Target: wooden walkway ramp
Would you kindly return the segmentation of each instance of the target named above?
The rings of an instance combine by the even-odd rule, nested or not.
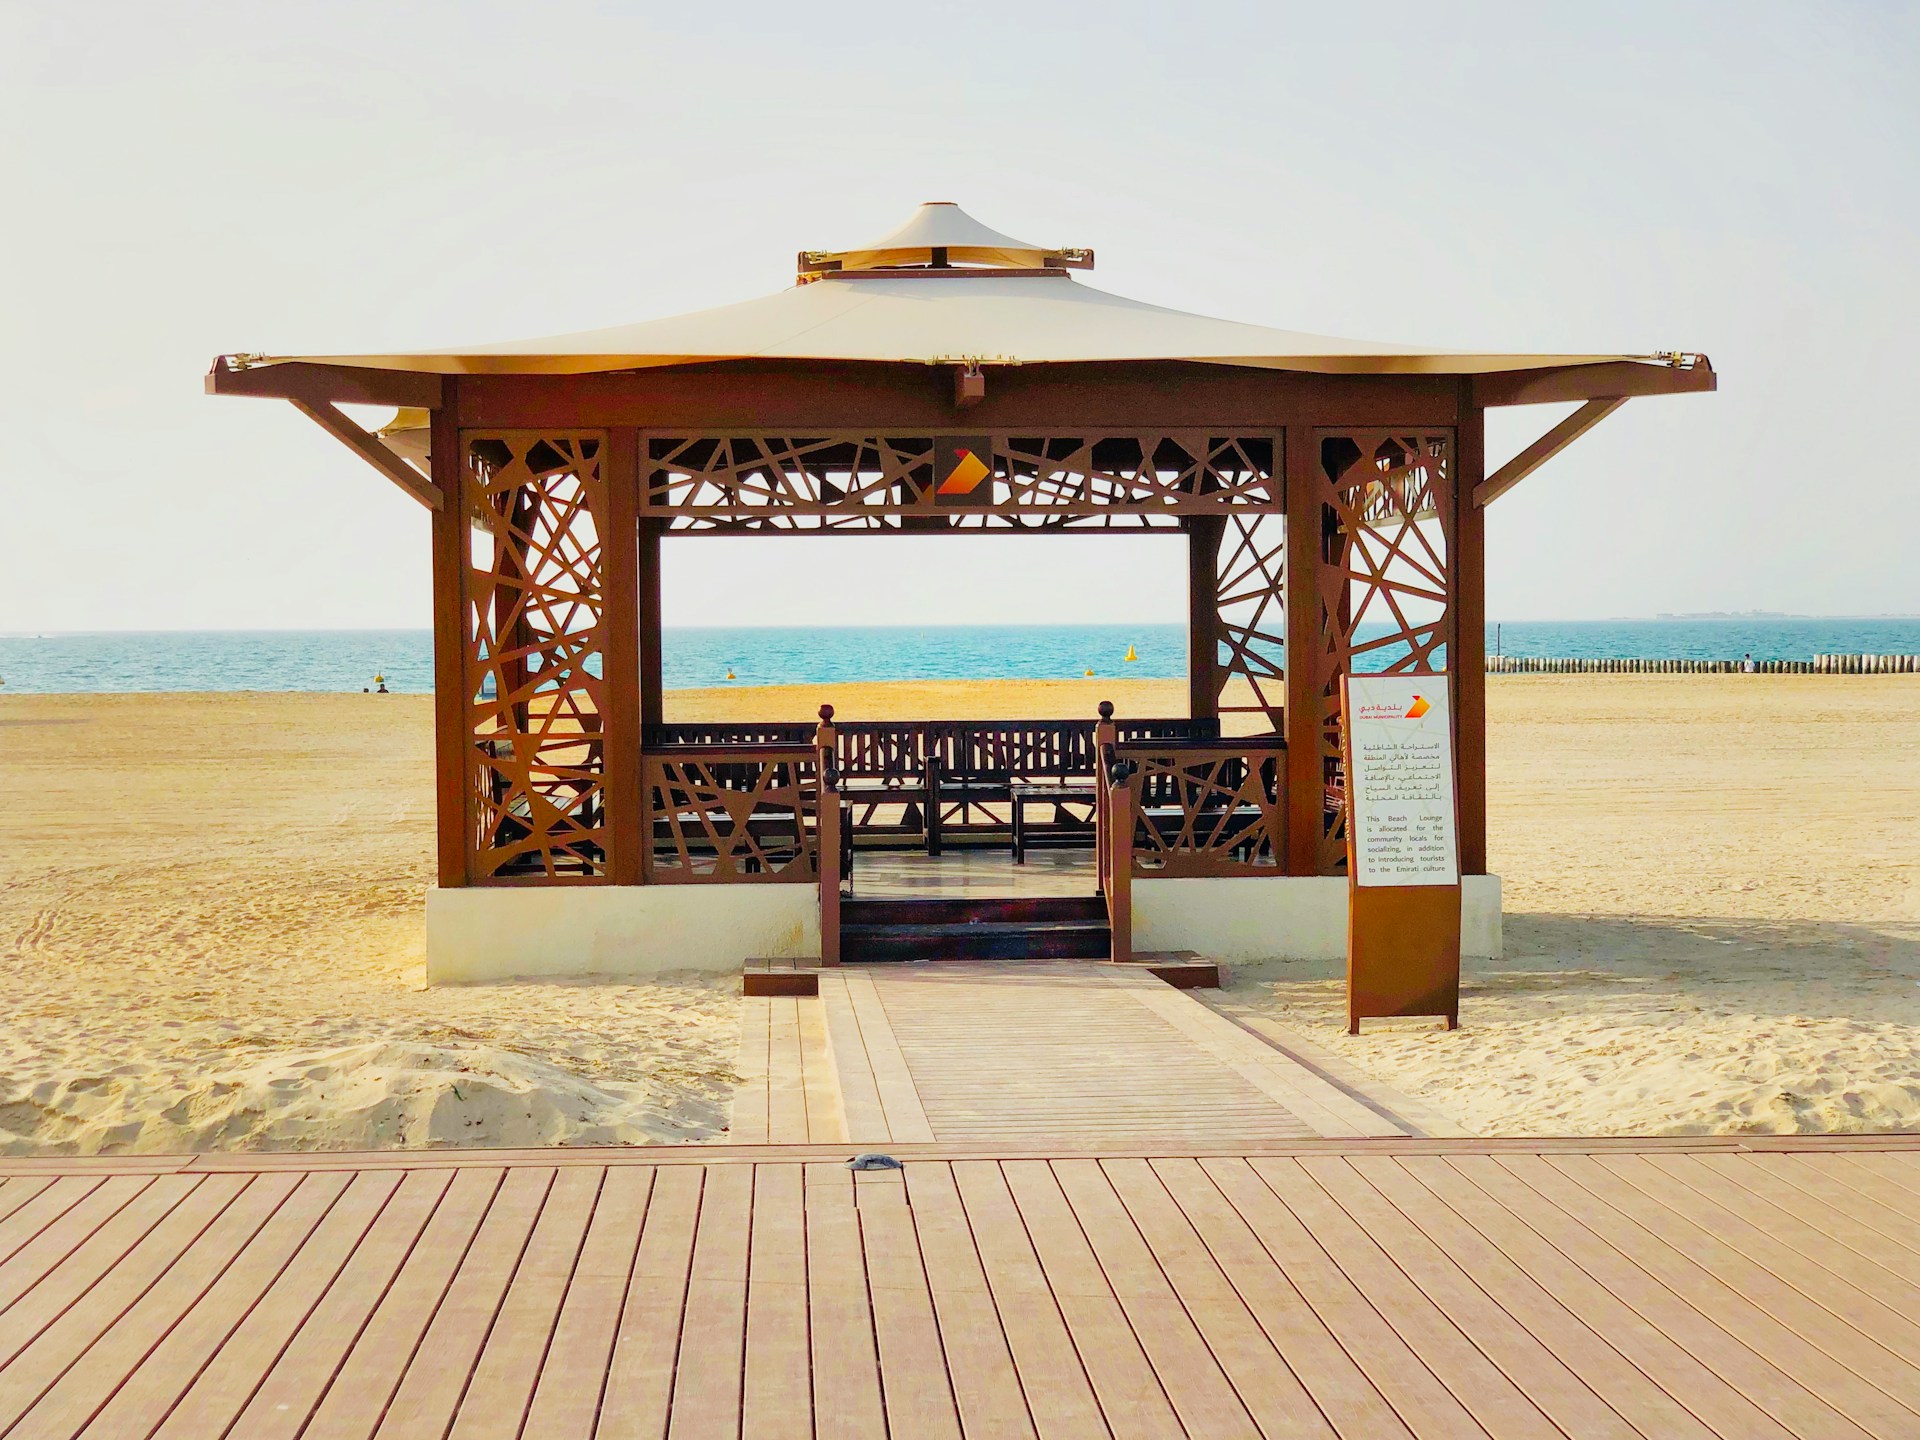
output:
[[[732,1139],[738,1142],[976,1142],[1077,1147],[1193,1139],[1232,1144],[1324,1136],[1459,1134],[1449,1121],[1265,1022],[1229,1014],[1138,969],[1065,961],[851,966],[821,975],[818,996],[747,999]]]
[[[1920,1434],[1920,1151],[1914,1143],[1512,1142],[1386,1138],[1274,1141],[1237,1152],[1159,1143],[1092,1156],[902,1144],[903,1171],[850,1173],[836,1149],[729,1146],[657,1150],[0,1163],[0,1434],[46,1440],[68,1437],[458,1437],[896,1437],[1565,1437],[1899,1439]]]

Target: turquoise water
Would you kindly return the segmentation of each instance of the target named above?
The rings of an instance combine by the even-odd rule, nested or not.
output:
[[[1186,674],[1185,626],[1015,626],[669,629],[664,636],[664,678],[670,689],[719,684],[731,668],[740,684],[815,684],[867,680],[1079,677],[1089,667],[1104,676],[1173,678]],[[0,636],[0,693],[167,691],[358,691],[380,673],[396,693],[431,691],[431,636],[427,630],[50,633],[44,636]],[[1498,645],[1505,654],[1600,658],[1804,659],[1820,653],[1920,653],[1920,619],[1704,620],[1700,621],[1502,622]],[[1130,643],[1140,657],[1134,664],[1122,661]],[[1371,658],[1376,668],[1392,657],[1384,650]],[[1488,652],[1495,648],[1496,627],[1488,626]]]

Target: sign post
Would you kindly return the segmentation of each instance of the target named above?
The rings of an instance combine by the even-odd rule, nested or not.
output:
[[[1349,874],[1348,1033],[1357,1033],[1362,1018],[1431,1015],[1443,1016],[1450,1030],[1458,1025],[1461,915],[1452,734],[1447,678],[1442,675],[1355,675],[1342,678],[1342,708],[1347,798],[1347,853]]]

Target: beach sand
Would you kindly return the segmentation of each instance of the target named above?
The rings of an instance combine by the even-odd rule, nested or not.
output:
[[[0,977],[11,1003],[0,1029],[0,1149],[16,1152],[634,1142],[710,1138],[725,1125],[737,1029],[736,982],[681,975],[649,984],[543,983],[425,989],[421,895],[432,875],[430,702],[411,696],[0,696]],[[1355,1041],[1340,1035],[1335,967],[1247,966],[1234,990],[1482,1133],[1889,1128],[1920,1123],[1920,684],[1907,677],[1496,677],[1490,684],[1493,867],[1506,877],[1508,960],[1469,969],[1462,1032],[1383,1023]],[[1087,715],[1102,697],[1130,715],[1182,713],[1184,682],[1096,680],[694,690],[670,696],[668,718],[805,717],[827,698],[844,718]]]
[[[1367,1022],[1360,1038],[1346,1037],[1341,967],[1271,964],[1241,968],[1232,989],[1397,1087],[1415,1093],[1478,1134],[1559,1134],[1865,1131],[1920,1128],[1920,682],[1911,677],[1517,676],[1489,680],[1489,866],[1504,880],[1506,959],[1466,965],[1460,1031],[1448,1035],[1424,1021]]]

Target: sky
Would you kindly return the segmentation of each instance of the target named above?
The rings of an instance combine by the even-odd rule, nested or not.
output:
[[[988,225],[1045,244],[1094,246],[1099,287],[1174,307],[1306,331],[1491,351],[1707,351],[1722,379],[1718,395],[1636,399],[1488,510],[1489,618],[1596,618],[1752,608],[1816,614],[1920,613],[1915,459],[1907,454],[1920,332],[1920,4],[1231,4],[929,7],[765,4],[49,3],[0,3],[0,630],[427,626],[430,616],[426,512],[286,404],[203,396],[201,378],[216,353],[375,352],[593,328],[744,299],[789,285],[797,249],[851,247],[890,229],[924,199],[955,200]],[[1184,564],[1164,538],[686,541],[667,547],[667,623],[1177,620],[1184,613]],[[1497,464],[1565,411],[1523,407],[1489,417],[1489,459]]]

